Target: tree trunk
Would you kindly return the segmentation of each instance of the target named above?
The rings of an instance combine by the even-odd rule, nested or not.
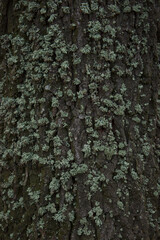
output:
[[[0,0],[0,30],[1,34],[0,67],[0,155],[0,239],[4,240],[15,239],[76,240],[155,240],[160,239],[160,207],[159,203],[160,185],[160,119],[159,80],[160,30],[159,14],[160,0],[118,1],[92,0],[88,1],[72,0],[35,0],[31,1],[23,0]]]

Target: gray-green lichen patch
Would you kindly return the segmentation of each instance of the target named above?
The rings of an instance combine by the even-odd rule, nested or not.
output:
[[[156,1],[111,1],[107,2],[95,0],[87,1],[35,0],[31,1],[20,0],[15,3],[0,2],[0,16],[7,16],[8,20],[4,17],[4,26],[0,23],[2,29],[0,61],[0,131],[1,135],[0,154],[0,190],[1,194],[0,203],[0,239],[97,239],[137,239],[158,239],[159,229],[158,197],[160,192],[159,167],[160,146],[159,141],[159,104],[158,83],[159,71],[157,37],[157,22],[155,14]]]

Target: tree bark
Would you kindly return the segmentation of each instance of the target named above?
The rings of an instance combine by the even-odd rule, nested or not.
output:
[[[159,84],[160,30],[159,14],[160,4],[159,0],[119,1],[90,0],[86,1],[74,0],[35,0],[31,1],[23,0],[0,0],[0,132],[0,239],[5,240],[13,239],[88,240],[155,240],[160,239],[160,207],[159,203],[160,185],[160,98]]]

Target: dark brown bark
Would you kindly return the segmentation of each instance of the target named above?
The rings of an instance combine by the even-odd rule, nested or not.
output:
[[[0,239],[7,239],[96,240],[143,240],[155,240],[160,239],[160,217],[159,213],[160,175],[159,163],[160,147],[159,74],[159,48],[160,36],[159,14],[160,2],[155,0],[127,1],[99,1],[61,0],[33,1],[22,0],[4,1],[0,0],[0,29],[1,33],[0,72],[0,130],[1,136],[0,143]]]

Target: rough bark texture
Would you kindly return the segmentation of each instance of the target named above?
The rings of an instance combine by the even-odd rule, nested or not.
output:
[[[160,216],[159,212],[160,176],[159,162],[160,152],[160,100],[158,100],[159,77],[158,42],[160,42],[160,27],[159,16],[160,2],[156,0],[109,1],[101,0],[32,0],[0,0],[0,30],[1,34],[0,67],[0,177],[0,239],[5,240],[11,239],[80,240],[155,240],[160,239]]]

